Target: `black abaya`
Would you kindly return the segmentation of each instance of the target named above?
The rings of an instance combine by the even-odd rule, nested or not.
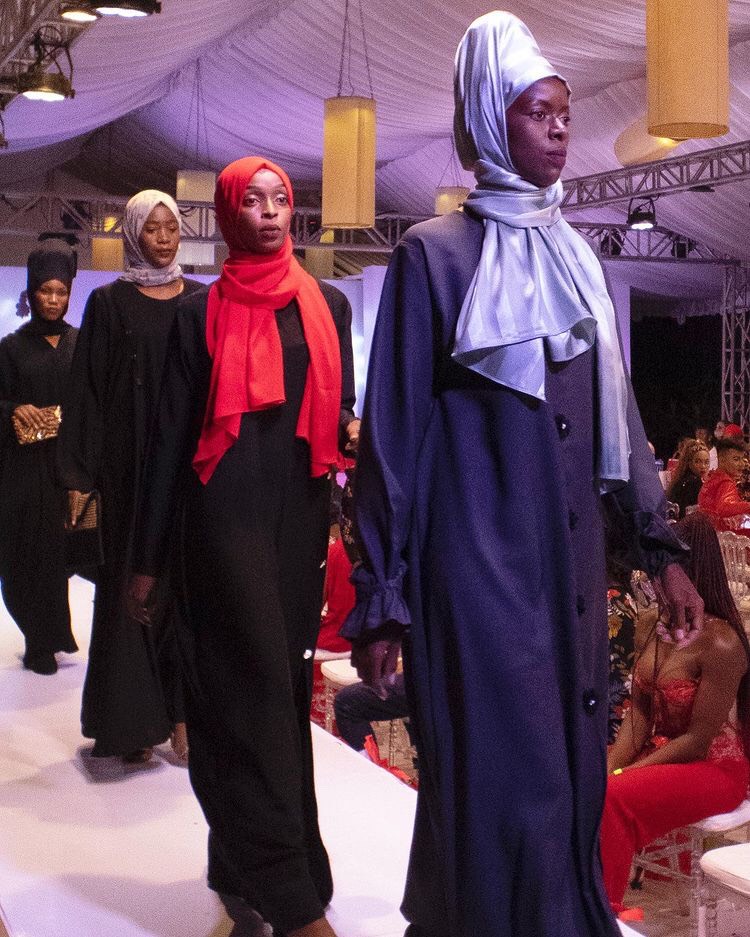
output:
[[[286,404],[242,416],[239,440],[224,454],[209,482],[203,486],[190,466],[206,405],[211,365],[205,342],[206,296],[187,298],[175,323],[152,450],[146,469],[140,535],[136,539],[136,570],[158,576],[176,499],[175,477],[184,476],[180,545],[183,610],[180,636],[188,685],[187,714],[191,781],[209,823],[209,885],[217,891],[241,896],[278,929],[292,931],[319,918],[332,893],[330,866],[318,829],[313,780],[309,712],[312,682],[312,660],[319,624],[328,524],[329,480],[310,477],[308,444],[294,437],[309,357],[295,303],[276,313],[283,351]],[[352,419],[353,385],[349,305],[339,292],[321,283],[339,335],[343,377],[341,428]]]
[[[39,408],[61,404],[68,379],[78,330],[66,325],[55,348],[31,322],[0,341],[0,528],[0,573],[4,603],[26,639],[26,659],[61,651],[73,653],[78,649],[71,630],[64,538],[65,494],[55,481],[56,438],[21,446],[17,441],[11,420],[14,409],[23,404],[32,404]]]
[[[165,741],[175,722],[183,720],[179,695],[166,699],[157,659],[157,645],[170,634],[164,615],[153,630],[137,626],[127,616],[125,604],[135,512],[139,497],[141,467],[156,404],[168,339],[179,299],[160,300],[146,297],[135,285],[119,280],[94,291],[87,302],[73,364],[70,392],[65,401],[66,418],[61,431],[58,458],[59,473],[64,488],[86,492],[96,488],[101,493],[104,565],[100,568],[97,583],[88,670],[83,692],[82,733],[96,740],[94,755],[124,755]],[[183,296],[200,287],[199,283],[185,280]],[[174,669],[167,654],[167,673]]]

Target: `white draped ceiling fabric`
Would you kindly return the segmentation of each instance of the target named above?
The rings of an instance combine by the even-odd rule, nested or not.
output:
[[[106,191],[127,195],[145,186],[174,190],[175,171],[188,165],[196,148],[195,99],[197,62],[209,149],[194,167],[218,169],[238,156],[261,152],[286,167],[301,193],[320,190],[324,99],[337,91],[344,0],[163,0],[163,13],[138,22],[106,17],[89,29],[74,47],[76,99],[54,105],[15,100],[4,116],[11,149],[0,156],[0,190],[39,188],[44,173],[59,166]],[[432,214],[435,189],[451,157],[452,55],[468,23],[493,5],[483,2],[422,0],[407,5],[401,0],[362,0],[378,115],[377,210]],[[645,114],[645,0],[515,0],[509,7],[529,24],[544,53],[569,80],[573,90],[574,133],[566,178],[617,168],[612,143],[625,128]],[[721,186],[712,194],[685,193],[658,200],[658,222],[736,256],[750,260],[750,182]],[[730,0],[731,129],[728,135],[714,141],[687,141],[677,153],[750,139],[750,0]],[[365,93],[368,85],[356,31],[349,94]],[[571,219],[594,217],[623,221],[626,206],[572,214]]]

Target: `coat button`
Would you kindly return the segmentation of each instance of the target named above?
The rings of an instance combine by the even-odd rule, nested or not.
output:
[[[557,414],[555,417],[555,421],[557,428],[559,437],[562,441],[569,435],[571,426],[570,425],[570,421],[563,414]]]
[[[313,657],[313,653],[312,649],[306,649],[303,654],[303,659],[308,660]]]
[[[599,701],[597,693],[593,689],[585,690],[582,696],[582,703],[584,712],[588,715],[593,715],[597,709]]]
[[[568,518],[569,524],[569,530],[574,531],[578,523],[578,516],[575,511],[569,510],[569,514]]]
[[[576,609],[579,616],[581,616],[585,613],[586,609],[586,603],[584,597],[579,594],[576,598]]]

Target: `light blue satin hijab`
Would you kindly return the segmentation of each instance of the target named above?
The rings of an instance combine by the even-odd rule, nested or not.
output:
[[[627,384],[616,330],[615,315],[599,262],[592,250],[561,216],[562,182],[542,190],[519,176],[509,155],[505,113],[519,95],[541,78],[560,77],[543,56],[525,23],[506,11],[494,11],[474,20],[464,36],[456,53],[454,82],[456,108],[454,126],[457,151],[465,168],[473,170],[478,184],[465,203],[465,210],[483,219],[485,232],[480,260],[460,312],[453,355],[458,362],[496,382],[544,401],[545,397],[545,355],[557,362],[570,360],[594,346],[597,359],[599,418],[597,475],[602,492],[618,487],[628,479]]]

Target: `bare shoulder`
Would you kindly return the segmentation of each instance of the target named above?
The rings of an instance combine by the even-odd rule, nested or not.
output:
[[[705,616],[705,635],[703,641],[704,646],[703,650],[708,659],[713,665],[727,669],[731,672],[738,672],[743,673],[747,670],[748,664],[745,646],[740,637],[730,625],[722,619],[711,616]]]

